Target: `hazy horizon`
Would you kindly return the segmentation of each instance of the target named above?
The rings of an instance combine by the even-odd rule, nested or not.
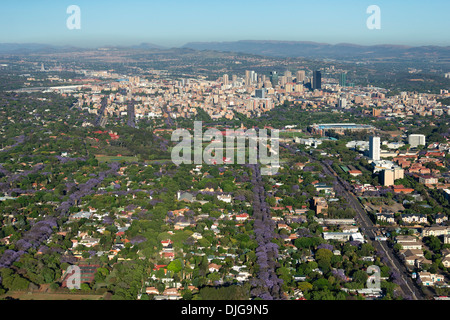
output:
[[[289,43],[287,42],[296,43],[313,43],[336,46],[337,45],[352,45],[365,47],[374,46],[387,46],[412,47],[450,47],[450,45],[436,45],[432,44],[414,45],[409,45],[394,43],[365,44],[345,42],[331,43],[314,41],[304,40],[285,40],[263,39],[258,40],[252,39],[240,39],[242,40],[228,41],[192,41],[184,43],[180,45],[168,46],[157,43],[150,42],[146,42],[123,44],[115,44],[111,43],[100,45],[80,45],[60,44],[54,43],[32,42],[0,42],[0,45],[35,45],[59,47],[71,47],[83,49],[87,49],[106,48],[111,47],[115,48],[120,47],[137,47],[143,45],[150,45],[164,49],[182,48],[189,43],[222,43],[245,42],[270,42]]]

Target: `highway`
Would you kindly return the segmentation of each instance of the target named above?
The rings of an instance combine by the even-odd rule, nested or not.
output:
[[[357,215],[357,221],[365,238],[370,239],[372,244],[376,250],[383,253],[387,259],[387,265],[392,271],[396,271],[400,278],[400,288],[403,297],[409,297],[414,300],[420,300],[424,299],[423,295],[417,286],[413,282],[413,280],[409,277],[405,266],[397,257],[394,253],[393,249],[389,248],[386,242],[375,240],[377,228],[369,217],[367,213],[359,201],[349,189],[348,184],[340,178],[334,170],[329,165],[314,158],[312,155],[302,152],[301,154],[307,157],[313,161],[321,163],[324,173],[335,178],[334,188],[336,193],[346,199],[348,203],[355,211]],[[279,144],[293,154],[297,153],[295,148],[284,144]]]

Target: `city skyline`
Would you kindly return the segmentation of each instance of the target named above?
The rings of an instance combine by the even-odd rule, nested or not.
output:
[[[0,14],[0,27],[4,31],[0,37],[0,43],[40,43],[88,47],[115,45],[136,45],[142,43],[151,43],[167,47],[178,47],[190,42],[254,40],[303,41],[323,42],[332,44],[343,43],[352,43],[362,45],[393,44],[415,46],[433,45],[448,46],[450,42],[445,33],[450,28],[450,23],[445,15],[450,7],[450,3],[439,0],[424,4],[418,1],[412,1],[407,4],[393,3],[383,0],[375,2],[347,0],[337,3],[327,0],[314,3],[303,1],[287,1],[281,6],[265,0],[240,2],[233,0],[226,3],[211,3],[201,0],[186,3],[176,0],[161,2],[133,0],[128,2],[118,1],[98,1],[94,3],[83,0],[74,2],[63,0],[56,4],[49,0],[37,1],[23,1],[19,4],[15,3],[5,3]],[[370,16],[366,11],[370,5],[378,5],[381,10],[381,30],[370,30],[365,23]],[[70,15],[66,9],[73,4],[79,6],[81,11],[81,30],[71,30],[67,28],[66,22]]]

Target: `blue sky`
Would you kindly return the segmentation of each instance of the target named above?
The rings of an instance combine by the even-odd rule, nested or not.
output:
[[[343,42],[361,44],[450,45],[450,20],[447,15],[450,10],[450,1],[446,0],[419,1],[415,0],[375,0],[371,1],[359,0],[286,0],[282,1],[254,0],[230,0],[226,1],[206,0],[121,0],[15,0],[2,2],[0,10],[0,43],[23,43],[27,42],[96,47],[107,45],[128,45],[146,42],[167,46],[179,46],[192,41],[280,40],[325,42],[334,44]],[[66,21],[69,16],[66,12],[68,5],[78,5],[81,10],[81,30],[69,30],[66,26]],[[365,26],[369,15],[365,12],[369,5],[378,5],[381,10],[381,30],[370,30]]]

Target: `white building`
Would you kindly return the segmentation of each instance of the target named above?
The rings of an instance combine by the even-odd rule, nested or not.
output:
[[[371,138],[370,136],[369,147],[369,158],[375,161],[379,161],[380,159],[380,147],[381,141],[380,137],[376,137],[372,136]]]
[[[408,140],[409,145],[413,148],[415,148],[419,146],[420,145],[426,145],[426,139],[425,135],[419,134],[411,134],[413,135],[409,135]]]

